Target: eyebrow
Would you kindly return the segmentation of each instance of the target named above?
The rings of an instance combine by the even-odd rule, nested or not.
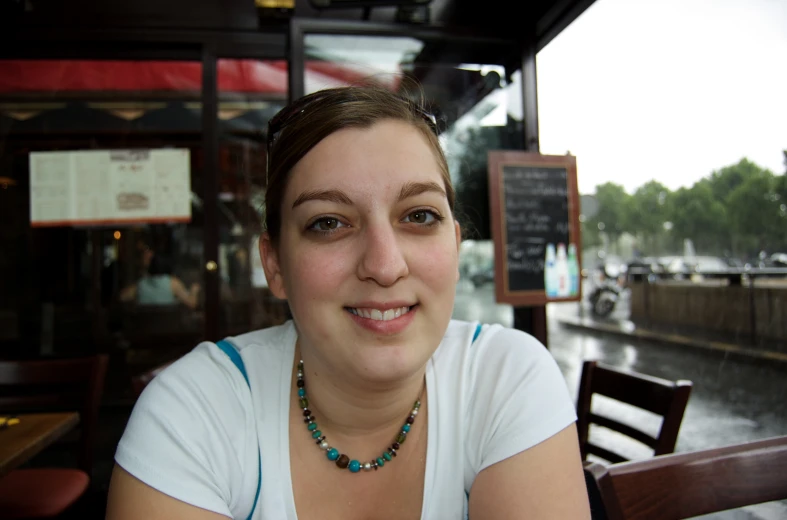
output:
[[[294,202],[292,206],[293,209],[300,205],[310,201],[323,201],[332,202],[345,205],[353,205],[352,200],[343,191],[331,189],[333,190],[315,190],[303,192]],[[423,193],[432,192],[437,193],[447,198],[445,191],[438,183],[431,182],[409,182],[402,186],[398,198],[399,202]]]
[[[440,185],[432,181],[428,182],[409,182],[404,185],[401,190],[397,201],[402,201],[408,198],[429,192],[435,192],[447,198],[445,191]]]
[[[319,200],[331,202],[347,205],[352,205],[352,200],[343,192],[339,190],[313,190],[311,191],[307,191],[299,195],[299,196],[294,202],[292,206],[293,209],[302,204],[308,201],[317,201]]]

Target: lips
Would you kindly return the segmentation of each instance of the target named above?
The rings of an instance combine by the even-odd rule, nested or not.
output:
[[[359,327],[378,336],[391,336],[400,334],[407,330],[414,321],[420,305],[406,300],[383,302],[376,301],[354,302],[354,306],[345,307],[348,317]]]
[[[402,306],[398,307],[385,309],[369,308],[360,308],[348,307],[347,309],[350,313],[360,317],[377,321],[389,321],[400,317],[410,312],[414,306]]]

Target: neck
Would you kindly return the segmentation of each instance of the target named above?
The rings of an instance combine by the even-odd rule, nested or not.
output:
[[[334,367],[321,361],[319,356],[301,350],[297,345],[293,369],[293,392],[297,391],[296,384],[297,363],[302,359],[304,363],[304,379],[309,408],[329,442],[339,445],[349,444],[364,452],[367,445],[373,451],[379,451],[381,444],[389,443],[408,416],[416,400],[422,400],[422,410],[425,410],[425,367],[405,380],[382,383],[371,382],[355,377],[349,377],[344,373],[338,373]],[[297,394],[291,399],[297,403]]]

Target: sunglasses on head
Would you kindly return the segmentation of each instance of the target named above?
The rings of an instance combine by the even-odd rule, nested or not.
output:
[[[270,165],[270,157],[273,145],[285,127],[294,121],[301,115],[316,107],[330,95],[336,93],[329,90],[315,92],[304,97],[286,107],[281,110],[269,120],[266,147],[266,186],[267,183]],[[438,135],[438,127],[437,118],[418,104],[403,97],[397,97],[425,121],[433,132]],[[337,105],[355,100],[354,96],[338,97],[332,104]]]

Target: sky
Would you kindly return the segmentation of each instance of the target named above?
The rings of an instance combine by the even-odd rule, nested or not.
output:
[[[577,157],[580,193],[593,193],[596,185],[609,181],[623,185],[629,193],[653,178],[672,189],[690,185],[718,169],[746,158],[778,174],[785,173],[782,150],[787,149],[787,0],[598,0],[538,54],[537,61],[541,153],[562,155],[569,151]]]

